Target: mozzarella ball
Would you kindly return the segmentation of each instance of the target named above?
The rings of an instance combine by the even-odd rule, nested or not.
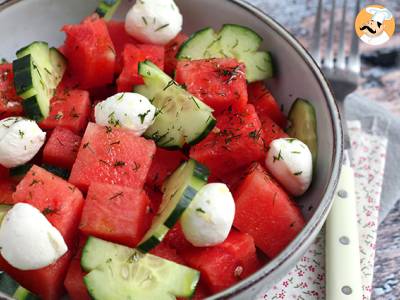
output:
[[[18,203],[5,215],[0,228],[0,240],[1,254],[6,261],[15,268],[22,270],[33,270],[42,268],[52,264],[55,262],[69,250],[60,232],[54,227],[50,223],[40,211],[31,205],[23,203]]]
[[[15,167],[26,163],[32,159],[38,152],[45,142],[46,133],[40,129],[36,122],[19,117],[10,117],[0,121],[0,164],[8,168]]]
[[[183,18],[178,8],[173,0],[137,0],[136,2],[126,15],[125,26],[126,31],[133,37],[141,42],[162,45],[166,44],[175,38],[182,29]]]
[[[183,232],[187,240],[196,247],[204,247],[216,245],[225,241],[231,229],[233,223],[235,212],[235,203],[232,195],[227,186],[221,183],[210,183],[201,188],[181,217],[181,224]]]
[[[289,138],[275,139],[270,145],[266,160],[266,166],[269,171],[290,194],[297,196],[304,194],[311,184],[313,168],[312,159],[312,155],[307,145],[297,139]]]
[[[145,96],[135,93],[118,93],[97,104],[95,108],[95,119],[97,124],[105,126],[121,127],[133,131],[138,136],[140,136],[153,124],[155,116],[156,109]]]

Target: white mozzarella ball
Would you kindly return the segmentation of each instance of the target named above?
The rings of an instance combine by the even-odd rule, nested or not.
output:
[[[19,117],[10,117],[0,121],[0,164],[8,168],[15,167],[26,163],[32,159],[38,152],[45,142],[46,133],[40,129],[36,122]]]
[[[277,139],[271,142],[266,159],[266,166],[269,171],[290,194],[297,196],[304,194],[311,184],[313,168],[312,159],[312,155],[307,145],[297,139],[289,138],[280,138],[282,139]]]
[[[182,29],[183,17],[173,0],[137,0],[136,2],[129,11],[126,16],[125,25],[126,31],[133,37],[141,42],[161,45],[165,45],[177,36]]]
[[[97,124],[105,126],[111,126],[124,128],[133,131],[137,136],[141,136],[153,123],[155,117],[156,109],[145,96],[135,93],[118,93],[97,104],[95,108],[95,119]]]
[[[33,270],[42,268],[52,264],[55,262],[69,250],[60,232],[54,227],[50,223],[40,211],[31,205],[23,203],[18,203],[5,215],[0,228],[0,240],[1,254],[6,261],[15,268],[22,270]]]
[[[221,183],[210,183],[201,188],[181,217],[181,223],[183,232],[187,240],[196,247],[204,247],[216,245],[225,241],[231,229],[233,223],[235,212],[235,203],[232,195],[227,186]]]

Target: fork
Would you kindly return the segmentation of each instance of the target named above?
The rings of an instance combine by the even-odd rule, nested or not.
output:
[[[358,300],[362,299],[361,292],[361,277],[360,262],[359,241],[354,182],[354,172],[351,166],[351,146],[345,117],[344,104],[346,96],[357,88],[360,70],[359,39],[353,28],[349,56],[345,55],[347,0],[343,0],[339,32],[339,42],[337,54],[334,54],[335,20],[336,0],[331,0],[332,8],[330,13],[329,30],[326,52],[323,58],[321,54],[321,28],[323,8],[323,0],[319,0],[314,31],[311,53],[327,78],[332,87],[340,114],[343,131],[344,158],[338,185],[334,198],[333,204],[325,225],[326,249],[326,300]],[[360,0],[357,0],[355,5],[354,20],[360,9]]]

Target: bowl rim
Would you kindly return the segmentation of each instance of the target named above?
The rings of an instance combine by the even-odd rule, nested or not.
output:
[[[328,184],[325,190],[320,204],[309,221],[303,229],[291,243],[276,257],[255,273],[231,287],[207,298],[208,299],[224,299],[239,295],[264,279],[275,271],[294,255],[300,256],[305,249],[311,242],[308,238],[315,235],[317,230],[319,230],[325,221],[333,201],[333,197],[339,178],[343,153],[343,138],[341,122],[341,118],[331,89],[328,81],[309,52],[305,48],[293,35],[274,19],[266,13],[252,4],[244,0],[224,0],[225,2],[233,4],[249,12],[280,36],[287,42],[305,62],[317,80],[326,100],[330,116],[331,125],[333,130],[333,145],[332,168]],[[0,4],[0,13],[7,8],[23,0],[7,0]]]

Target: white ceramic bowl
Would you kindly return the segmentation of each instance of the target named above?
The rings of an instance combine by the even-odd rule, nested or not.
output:
[[[190,33],[207,26],[218,28],[225,23],[236,23],[248,26],[258,32],[264,39],[263,48],[271,50],[278,73],[275,78],[266,82],[268,86],[287,112],[295,98],[300,97],[309,99],[315,107],[317,115],[319,144],[319,154],[315,179],[310,190],[298,201],[308,222],[306,226],[293,242],[277,257],[247,279],[220,293],[211,297],[213,299],[231,298],[240,299],[251,299],[262,290],[266,290],[279,280],[298,260],[313,240],[321,228],[329,210],[333,193],[338,179],[342,150],[342,137],[338,111],[326,80],[317,66],[305,49],[282,27],[274,20],[254,7],[241,0],[175,0],[184,16],[184,32]],[[21,1],[11,0],[2,6],[0,13],[0,34],[2,41],[0,56],[12,60],[17,49],[35,40],[44,40],[53,45],[60,45],[65,37],[59,30],[64,23],[76,23],[93,11],[96,6],[97,0],[29,0]],[[116,15],[116,19],[122,19],[133,1],[125,0]]]

